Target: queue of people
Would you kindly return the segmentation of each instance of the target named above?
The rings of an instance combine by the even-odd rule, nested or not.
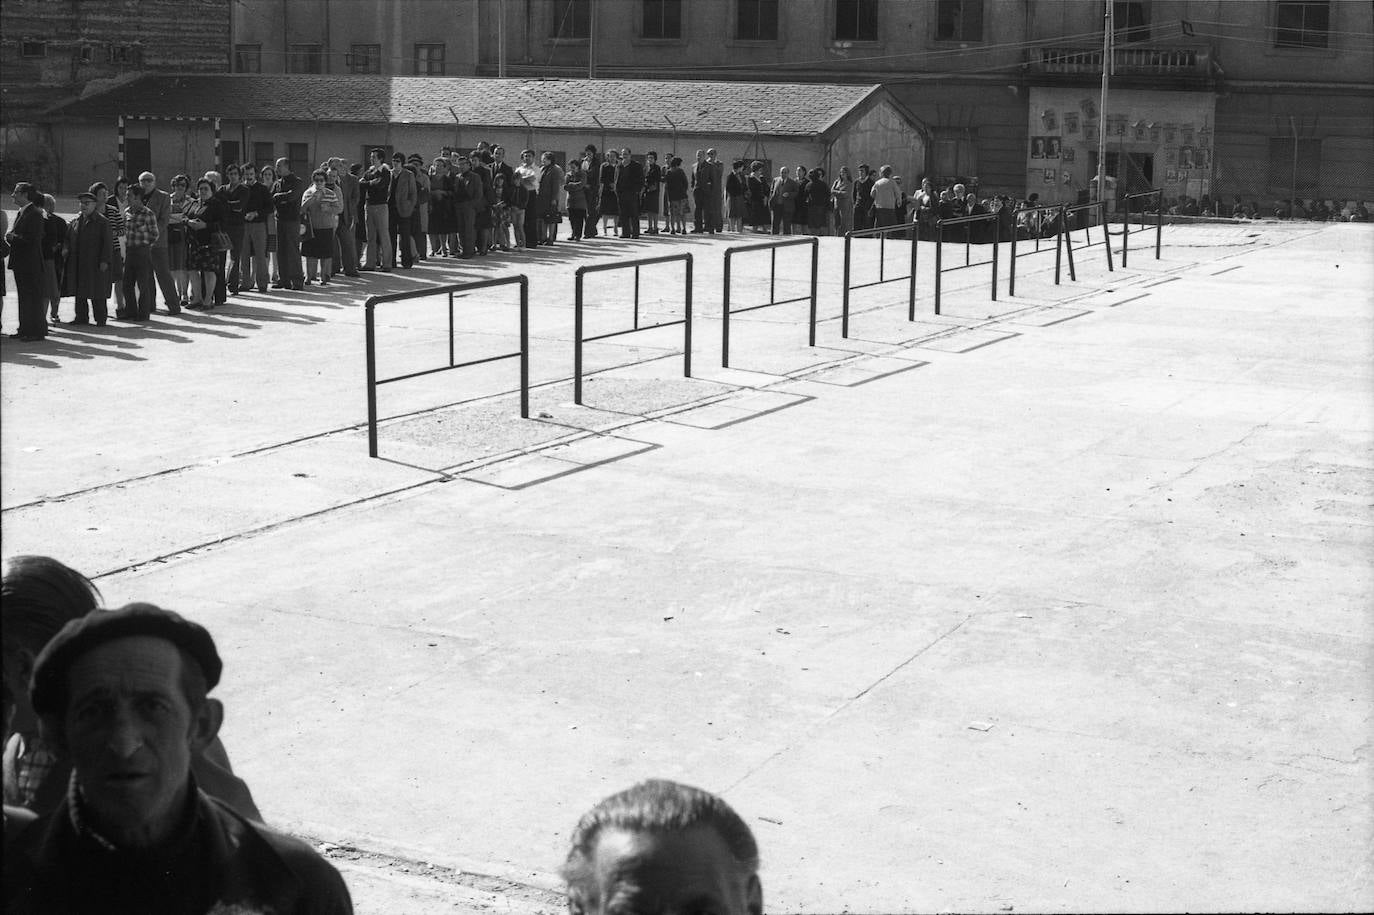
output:
[[[219,734],[226,708],[212,693],[226,672],[213,637],[205,627],[149,602],[103,610],[99,591],[83,574],[47,556],[16,556],[4,561],[0,614],[3,625],[4,808],[3,910],[14,915],[142,915],[200,915],[265,912],[281,915],[347,915],[353,911],[349,890],[337,869],[312,846],[269,826],[246,784],[234,774]],[[602,915],[613,911],[716,912],[722,915],[762,915],[758,848],[748,824],[716,794],[667,780],[649,780],[607,796],[578,820],[563,867],[569,912]]]

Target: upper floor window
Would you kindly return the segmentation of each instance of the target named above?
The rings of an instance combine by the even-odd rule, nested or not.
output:
[[[1127,42],[1148,41],[1150,37],[1150,28],[1148,22],[1148,11],[1146,2],[1113,2],[1113,22],[1116,38]]]
[[[958,41],[973,42],[982,41],[983,21],[983,0],[937,0],[935,39],[943,41]]]
[[[777,41],[779,32],[779,0],[736,0],[736,39],[747,41]]]
[[[380,44],[352,44],[346,58],[346,63],[350,73],[361,74],[380,74],[381,70],[380,66],[381,48]]]
[[[26,39],[21,42],[21,56],[27,58],[32,58],[45,57],[47,53],[47,41]]]
[[[643,0],[643,24],[642,37],[648,39],[680,39],[682,35],[682,0]]]
[[[249,73],[261,73],[262,53],[262,44],[239,44],[235,46],[234,59],[234,72]]]
[[[1274,46],[1281,48],[1328,48],[1330,14],[1330,3],[1325,0],[1282,0],[1275,4],[1274,33]]]
[[[835,0],[834,41],[876,41],[878,37],[878,0]]]
[[[591,31],[591,0],[549,0],[552,9],[551,36],[556,39],[589,39]]]
[[[414,69],[415,75],[438,76],[445,76],[445,44],[415,44]]]
[[[293,44],[288,46],[287,61],[287,72],[297,74],[317,74],[323,72],[323,59],[322,46],[318,44]]]

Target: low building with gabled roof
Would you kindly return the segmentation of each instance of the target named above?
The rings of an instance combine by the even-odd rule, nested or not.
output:
[[[822,166],[833,177],[841,165],[886,164],[915,179],[926,167],[929,130],[881,85],[644,80],[516,79],[261,74],[149,75],[58,106],[50,111],[64,192],[115,176],[121,165],[120,122],[124,123],[123,168],[129,175],[147,169],[162,175],[203,173],[221,163],[286,158],[300,171],[331,156],[365,162],[365,151],[376,146],[431,158],[448,148],[471,149],[482,139],[506,146],[513,161],[521,148],[552,151],[560,161],[593,143],[600,150],[629,146],[634,154],[656,149],[662,162],[673,151],[690,164],[697,148],[716,147],[723,159],[760,159],[770,166]]]

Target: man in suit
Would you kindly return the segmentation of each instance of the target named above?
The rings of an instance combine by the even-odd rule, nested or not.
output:
[[[367,240],[366,251],[367,266],[360,269],[375,270],[385,272],[390,270],[394,262],[394,254],[391,242],[390,211],[389,200],[392,180],[391,169],[386,165],[384,149],[374,148],[369,155],[370,166],[360,179],[360,188],[365,197],[366,236]]]
[[[640,196],[644,187],[644,173],[643,166],[631,157],[630,151],[628,147],[621,150],[620,167],[617,172],[616,187],[619,207],[621,234],[623,238],[640,239]]]
[[[20,207],[13,226],[5,238],[10,247],[10,269],[14,275],[19,311],[19,330],[9,336],[27,342],[34,342],[46,339],[47,327],[43,299],[44,262],[42,252],[46,216],[41,205],[42,195],[35,186],[28,182],[17,182],[11,195],[15,204]]]
[[[291,172],[289,160],[284,157],[276,160],[277,179],[272,190],[272,198],[277,218],[277,253],[280,284],[273,284],[275,288],[287,288],[301,291],[304,287],[304,271],[300,249],[301,198],[303,191],[301,178]]]
[[[412,238],[413,232],[412,224],[417,204],[417,189],[415,176],[406,166],[405,156],[398,151],[392,157],[390,194],[388,202],[392,245],[399,258],[401,268],[408,269],[414,267],[415,251]]]
[[[180,297],[170,270],[169,239],[168,227],[171,208],[170,195],[157,187],[157,178],[152,172],[144,172],[139,177],[138,191],[142,196],[144,204],[154,213],[158,228],[158,236],[150,250],[154,274],[168,314],[174,315],[180,312]]]
[[[709,211],[711,199],[719,196],[720,189],[716,182],[716,173],[713,165],[706,161],[704,149],[697,149],[696,160],[691,177],[693,193],[694,223],[693,234],[701,234],[705,231],[713,232]]]
[[[340,214],[338,230],[335,234],[339,271],[349,277],[358,277],[359,265],[355,226],[360,196],[360,181],[358,176],[349,172],[342,158],[332,157],[329,161],[330,169],[336,174],[344,206],[343,212]]]

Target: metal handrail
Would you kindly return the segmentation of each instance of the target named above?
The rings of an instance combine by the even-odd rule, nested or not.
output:
[[[369,456],[378,457],[377,387],[384,384],[516,357],[520,358],[520,413],[522,418],[529,417],[529,326],[528,277],[522,275],[426,288],[418,290],[371,296],[364,302],[365,316],[368,429]],[[448,364],[437,368],[423,370],[383,379],[377,379],[375,312],[376,305],[431,296],[436,294],[448,294]],[[454,294],[514,284],[520,285],[520,348],[517,352],[495,355],[460,363],[455,362]]]
[[[738,246],[726,249],[724,255],[723,278],[722,333],[722,368],[728,367],[730,339],[730,318],[732,313],[742,313],[776,305],[800,301],[804,298],[809,298],[809,345],[814,347],[816,342],[818,258],[819,240],[815,237],[806,237]],[[770,250],[770,286],[769,301],[763,304],[732,310],[730,305],[731,287],[731,266],[733,254]],[[775,301],[776,287],[776,252],[778,248],[803,244],[811,246],[810,295]]]
[[[1071,232],[1068,227],[1068,214],[1098,209],[1103,231],[1103,243],[1107,259],[1108,271],[1113,272],[1114,268],[1106,218],[1107,201],[1098,201],[1088,203],[1069,205],[1064,207],[1065,218],[1064,241],[1068,255],[1071,279],[1076,280],[1076,272],[1073,258],[1072,239]],[[1092,227],[1088,225],[1085,229],[1085,242],[1084,247],[1089,247],[1093,244],[1088,230]]]
[[[1009,270],[1009,296],[1015,296],[1016,272],[1019,238],[1016,221],[1023,214],[1038,214],[1053,211],[1059,215],[1059,228],[1055,235],[1055,286],[1060,284],[1063,245],[1062,241],[1066,225],[1067,218],[1064,214],[1064,204],[1054,204],[1020,209],[1014,211]],[[1031,254],[1040,253],[1040,241],[1042,237],[1038,230],[1035,236],[1036,248]]]
[[[935,225],[936,233],[934,314],[941,315],[941,308],[943,244],[944,227],[962,225],[970,226],[975,223],[997,221],[998,214],[988,213],[943,219],[937,219]],[[997,301],[998,251],[999,247],[998,232],[993,232],[991,300]],[[969,243],[966,239],[966,262],[964,266],[949,269],[961,269],[973,265],[969,263],[968,247]]]
[[[1126,211],[1123,221],[1123,246],[1121,260],[1123,268],[1127,267],[1129,239],[1131,234],[1130,223],[1130,207],[1129,202],[1134,199],[1152,197],[1156,198],[1156,221],[1155,260],[1161,259],[1163,212],[1163,190],[1158,188],[1126,195],[1123,199]],[[1140,231],[1145,231],[1144,211],[1142,211],[1142,226]]]
[[[685,253],[579,267],[575,273],[574,385],[574,403],[582,405],[583,371],[583,343],[648,330],[684,324],[684,377],[691,377],[692,283],[693,258],[690,253]],[[634,326],[628,329],[587,337],[583,337],[584,279],[587,274],[631,268],[635,269],[634,296]],[[639,269],[644,266],[672,262],[685,262],[685,303],[684,318],[641,327],[639,323]]]
[[[915,321],[916,280],[918,260],[918,232],[915,223],[901,223],[893,225],[845,232],[844,253],[841,337],[847,339],[849,335],[850,293],[853,289],[865,288],[905,279],[909,281],[908,302],[908,321]],[[875,282],[851,285],[851,245],[853,238],[878,237],[880,241],[879,254],[879,279]],[[885,243],[887,235],[898,232],[909,232],[911,240],[910,273],[899,277],[885,278]]]

